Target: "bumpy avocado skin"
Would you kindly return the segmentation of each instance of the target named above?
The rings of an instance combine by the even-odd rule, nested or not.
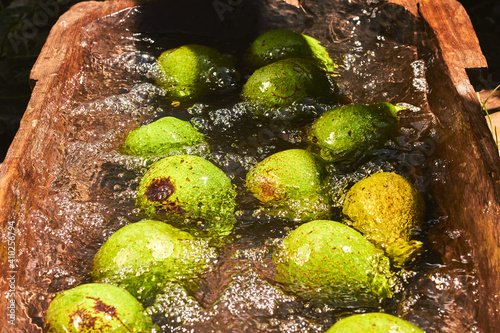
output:
[[[208,145],[203,134],[199,132],[188,121],[184,121],[174,117],[163,117],[149,124],[140,127],[130,132],[127,136],[122,148],[124,152],[129,155],[140,156],[160,156],[178,153],[186,153],[188,149],[198,147],[199,151],[208,150]]]
[[[341,223],[327,220],[317,220],[303,224],[293,231],[286,237],[273,256],[273,261],[276,266],[276,281],[283,284],[290,291],[306,299],[321,299],[336,303],[339,306],[377,306],[380,300],[393,297],[392,285],[394,281],[390,272],[389,259],[378,249],[355,230]]]
[[[137,191],[136,205],[141,208],[148,218],[166,220],[172,223],[177,227],[195,232],[206,232],[208,237],[226,236],[232,232],[235,221],[236,193],[229,179],[223,171],[210,162],[201,157],[192,155],[177,155],[164,158],[154,163],[142,178]]]
[[[325,47],[317,40],[310,36],[285,29],[275,29],[264,33],[255,39],[248,49],[244,57],[246,64],[252,68],[259,68],[276,61],[291,58],[302,58],[311,60],[328,72],[333,72],[338,67],[330,57]]]
[[[271,215],[295,220],[308,221],[316,219],[325,219],[330,217],[330,210],[329,197],[325,188],[327,172],[322,160],[316,155],[305,150],[299,149],[290,149],[273,154],[254,166],[248,173],[246,177],[246,186],[249,192],[253,194],[266,207],[265,212]]]
[[[396,263],[402,265],[418,253],[422,245],[419,241],[410,240],[412,232],[415,228],[421,225],[425,208],[423,199],[415,187],[405,178],[395,173],[389,172],[378,172],[363,179],[356,183],[348,192],[343,207],[343,212],[349,219],[348,223],[361,232],[370,240],[385,250],[388,256],[394,259]]]
[[[256,70],[249,78],[242,88],[241,96],[244,101],[258,104],[262,107],[276,108],[290,105],[303,99],[309,97],[322,102],[330,102],[335,99],[338,89],[337,85],[331,79],[326,72],[321,69],[309,60],[296,58],[291,58],[271,63]]]
[[[346,159],[355,159],[364,154],[368,150],[381,147],[388,140],[393,138],[397,135],[399,119],[397,115],[398,110],[393,104],[385,103],[361,104],[352,104],[332,109],[327,111],[320,117],[313,122],[308,132],[309,141],[312,151],[316,151],[327,161],[334,162]]]
[[[238,79],[239,75],[230,58],[223,55],[216,50],[206,46],[194,44],[189,44],[163,52],[158,59],[157,62],[160,74],[156,77],[156,82],[167,90],[169,98],[176,101],[189,101],[203,97],[216,90],[232,87]]]
[[[193,238],[190,234],[161,221],[143,220],[123,227],[113,234],[103,245],[94,257],[94,263],[91,274],[94,282],[108,283],[120,286],[128,291],[141,302],[145,304],[153,300],[157,292],[161,290],[163,286],[171,282],[183,282],[187,279],[193,279],[208,268],[208,261],[216,257],[215,250],[209,246],[206,241]]]
[[[364,332],[377,333],[387,333],[391,332],[398,333],[424,333],[424,331],[418,327],[398,317],[384,313],[367,313],[365,314],[356,314],[342,319],[336,323],[325,332],[328,333],[360,333]]]
[[[89,283],[59,293],[52,301],[49,306],[45,319],[44,328],[44,332],[50,333],[73,332],[150,332],[154,329],[158,330],[158,328],[152,324],[151,318],[146,315],[142,306],[130,293],[123,289],[112,285],[97,283]]]

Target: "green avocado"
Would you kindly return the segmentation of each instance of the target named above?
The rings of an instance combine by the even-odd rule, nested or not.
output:
[[[343,205],[343,212],[349,219],[348,223],[361,232],[370,240],[378,246],[384,249],[389,257],[393,259],[397,264],[402,265],[418,253],[422,245],[421,241],[411,240],[412,231],[421,225],[425,209],[425,205],[423,199],[415,187],[405,178],[395,173],[389,172],[378,172],[359,181],[349,190]]]
[[[399,108],[389,103],[385,103],[362,104],[351,104],[328,110],[313,122],[308,132],[308,136],[312,151],[317,151],[321,157],[330,162],[334,162],[346,159],[354,159],[364,154],[368,150],[381,147],[387,141],[397,135],[399,119],[398,114]]]
[[[329,72],[333,72],[338,67],[330,57],[325,47],[316,39],[310,36],[285,29],[275,29],[264,33],[255,39],[246,52],[244,59],[247,65],[252,68],[259,68],[276,61],[291,58],[301,58],[313,60],[318,66]]]
[[[94,283],[86,284],[61,292],[53,299],[48,308],[44,324],[44,332],[51,333],[74,332],[124,332],[153,332],[153,329],[158,330],[158,328],[152,324],[151,318],[145,314],[143,307],[131,294],[124,289],[108,284]]]
[[[257,104],[264,108],[275,108],[288,106],[305,98],[309,97],[322,102],[331,102],[337,94],[338,88],[329,75],[309,60],[296,58],[291,58],[271,63],[256,70],[249,78],[242,88],[241,96],[244,101]]]
[[[329,218],[330,214],[329,196],[325,189],[327,172],[322,160],[316,155],[305,150],[299,149],[290,149],[273,154],[256,165],[246,175],[246,187],[265,207],[265,212],[270,215],[297,220],[306,221]]]
[[[233,187],[230,180],[223,171],[210,162],[201,157],[192,155],[177,155],[164,158],[152,164],[140,182],[137,192],[136,205],[143,210],[147,217],[154,219],[167,220],[179,228],[198,233],[205,232],[208,237],[224,237],[231,233],[235,222],[236,192]]]
[[[355,230],[341,223],[327,220],[315,220],[301,225],[286,237],[273,255],[273,261],[276,267],[276,281],[282,284],[290,291],[306,299],[320,299],[332,302],[338,306],[377,306],[381,300],[393,297],[392,285],[396,283],[390,271],[389,260],[382,251],[378,249]]]
[[[186,153],[192,150],[207,150],[208,144],[206,143],[204,135],[197,131],[188,121],[184,121],[174,117],[165,117],[133,130],[128,134],[122,148],[123,152],[129,155],[140,156],[159,156],[177,153]]]
[[[239,75],[230,58],[209,47],[195,44],[192,44],[165,51],[161,54],[157,61],[159,73],[155,79],[158,84],[166,88],[169,98],[175,101],[189,101],[203,97],[214,91],[232,87],[238,79]]]
[[[91,274],[94,282],[107,283],[117,285],[125,289],[144,304],[150,302],[165,285],[171,282],[182,282],[195,277],[207,269],[208,262],[216,257],[215,250],[209,246],[205,240],[195,238],[190,234],[161,221],[145,220],[124,226],[117,231],[104,243],[95,256]]]
[[[374,333],[424,333],[424,331],[418,327],[398,317],[384,313],[367,313],[363,314],[356,314],[342,319],[336,323],[325,332],[328,333],[363,333],[367,332]]]

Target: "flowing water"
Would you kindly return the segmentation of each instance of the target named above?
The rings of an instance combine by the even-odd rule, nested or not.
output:
[[[429,173],[429,164],[438,165],[443,162],[435,154],[436,142],[444,139],[426,103],[425,61],[415,45],[413,31],[421,29],[421,23],[400,7],[376,1],[342,1],[335,4],[306,2],[303,8],[297,8],[280,1],[246,1],[230,2],[217,10],[213,7],[220,2],[197,2],[196,6],[171,2],[164,5],[131,9],[98,20],[84,27],[85,37],[80,46],[88,55],[78,75],[64,84],[77,86],[75,94],[60,102],[62,106],[57,121],[65,122],[68,132],[57,135],[64,163],[53,168],[55,179],[51,184],[49,197],[31,210],[32,227],[39,231],[39,248],[33,250],[29,264],[36,272],[32,285],[21,291],[28,306],[28,314],[38,326],[54,293],[91,281],[89,273],[93,257],[104,241],[119,228],[142,219],[141,213],[134,205],[136,187],[151,161],[121,154],[119,148],[129,130],[164,116],[173,116],[189,121],[208,137],[211,152],[208,157],[230,177],[238,192],[237,223],[231,243],[222,248],[210,271],[203,276],[199,290],[191,294],[174,284],[145,309],[164,332],[323,332],[337,320],[349,314],[370,311],[384,311],[403,317],[429,332],[477,332],[470,304],[474,301],[476,282],[471,260],[467,254],[447,251],[456,258],[453,265],[444,266],[435,246],[452,248],[461,230],[445,233],[428,232],[439,229],[441,220],[446,218],[433,210],[429,186],[440,179],[439,172]],[[307,302],[285,292],[274,282],[271,256],[278,242],[299,223],[258,214],[259,204],[245,191],[244,178],[250,167],[271,154],[288,148],[305,148],[304,128],[330,106],[312,103],[299,106],[308,111],[308,117],[292,121],[284,115],[266,119],[255,119],[238,97],[238,91],[192,103],[171,104],[152,80],[156,58],[166,49],[189,43],[207,44],[237,58],[257,35],[273,28],[287,28],[313,36],[321,41],[340,65],[338,81],[345,100],[362,103],[385,101],[408,104],[410,109],[402,114],[400,136],[357,166],[343,165],[330,168],[330,185],[335,208],[339,208],[343,189],[368,174],[379,170],[394,171],[407,176],[417,187],[429,205],[424,226],[416,237],[425,243],[426,252],[403,271],[397,271],[400,281],[395,298],[382,303],[379,308],[337,308],[321,302]]]

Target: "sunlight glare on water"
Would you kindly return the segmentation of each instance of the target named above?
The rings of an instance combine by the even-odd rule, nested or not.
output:
[[[369,311],[384,311],[405,317],[429,332],[475,332],[473,316],[468,309],[469,296],[475,292],[477,282],[467,256],[454,267],[443,267],[435,252],[428,245],[424,255],[409,267],[396,297],[374,309],[330,307],[328,303],[317,301],[306,302],[286,292],[274,280],[274,269],[271,257],[276,246],[298,223],[268,216],[259,211],[258,203],[245,190],[245,175],[251,167],[271,154],[286,149],[307,147],[305,129],[312,120],[333,106],[310,102],[285,108],[272,117],[263,119],[254,116],[236,94],[194,103],[175,104],[165,99],[165,92],[152,81],[156,59],[164,48],[183,43],[183,38],[206,43],[206,37],[138,32],[128,37],[121,35],[128,27],[126,22],[139,18],[138,9],[106,17],[86,26],[86,40],[79,46],[88,50],[89,56],[73,84],[78,84],[77,94],[65,104],[60,117],[70,131],[61,138],[59,150],[66,158],[57,168],[47,201],[57,208],[34,207],[31,214],[32,227],[40,231],[40,250],[34,251],[32,265],[39,270],[37,279],[43,281],[31,292],[41,297],[48,289],[49,295],[33,307],[31,316],[41,318],[53,293],[91,281],[89,273],[93,257],[102,244],[119,228],[142,219],[141,213],[135,206],[136,190],[142,177],[154,159],[121,154],[120,147],[128,131],[165,116],[172,116],[189,121],[207,137],[211,152],[200,152],[226,173],[238,192],[237,222],[232,243],[219,249],[219,259],[212,261],[214,267],[203,275],[195,292],[187,291],[179,284],[173,283],[163,290],[146,310],[164,332],[323,332],[338,319],[348,314]],[[395,171],[412,179],[423,194],[442,174],[428,175],[425,168],[427,163],[441,163],[434,156],[433,143],[441,138],[435,121],[425,108],[426,99],[425,66],[414,47],[405,43],[405,33],[414,28],[410,15],[394,7],[375,7],[379,2],[371,1],[362,7],[358,4],[344,4],[333,10],[323,3],[310,4],[311,24],[303,24],[303,11],[280,2],[264,1],[263,5],[272,8],[268,24],[283,25],[279,10],[292,14],[298,24],[297,29],[318,37],[341,64],[338,81],[347,98],[360,103],[383,101],[406,104],[409,109],[402,113],[400,136],[358,167],[341,164],[329,167],[329,187],[336,218],[342,218],[340,208],[347,188],[367,175],[379,171]],[[450,245],[462,236],[458,230],[433,241]],[[110,34],[99,43],[95,43],[104,27]],[[466,329],[456,326],[457,317],[469,323]],[[252,40],[247,36],[236,49],[241,49]],[[429,221],[420,237],[424,240],[431,226]],[[214,45],[229,47],[220,41],[214,41]],[[297,114],[307,114],[302,118],[289,118]],[[400,26],[397,31],[389,23]]]

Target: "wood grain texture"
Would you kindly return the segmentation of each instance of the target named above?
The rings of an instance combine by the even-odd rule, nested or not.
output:
[[[0,226],[6,231],[10,221],[15,228],[17,235],[15,243],[18,266],[15,276],[16,325],[9,324],[7,314],[7,299],[3,297],[0,306],[0,327],[5,332],[41,332],[40,327],[31,322],[28,311],[20,300],[19,295],[30,287],[25,284],[26,274],[37,274],[33,267],[30,271],[26,266],[29,261],[30,251],[38,246],[36,240],[38,230],[34,230],[28,225],[17,223],[22,220],[16,216],[22,209],[37,200],[41,200],[48,191],[47,184],[50,184],[50,170],[46,170],[46,165],[63,158],[57,148],[59,143],[54,139],[57,131],[65,131],[54,122],[63,97],[71,95],[71,86],[64,84],[65,80],[75,75],[79,69],[82,57],[81,48],[74,46],[79,45],[83,26],[97,19],[124,9],[137,5],[137,1],[118,0],[102,2],[89,2],[79,3],[62,15],[54,26],[32,70],[30,78],[36,81],[29,104],[22,119],[20,128],[0,168]],[[10,275],[7,271],[12,271],[7,262],[7,243],[4,234],[3,244],[0,250],[2,261],[0,265],[0,291],[3,296],[9,291],[9,284],[6,278]],[[42,159],[47,164],[41,164]]]
[[[487,61],[481,51],[478,39],[474,31],[471,21],[464,8],[457,0],[443,0],[439,1],[427,0],[419,0],[419,13],[427,22],[439,41],[439,45],[443,58],[449,65],[464,68],[487,68]]]
[[[391,2],[404,6],[417,18],[426,21],[427,29],[424,35],[420,35],[422,53],[426,54],[428,66],[426,76],[429,87],[429,105],[442,127],[447,140],[437,143],[437,154],[446,160],[447,174],[443,184],[434,184],[433,194],[439,207],[448,218],[443,227],[448,229],[459,228],[469,237],[475,264],[478,270],[481,294],[472,306],[477,308],[479,326],[486,332],[500,332],[499,300],[494,296],[500,292],[500,211],[499,198],[500,160],[473,88],[470,84],[465,69],[487,67],[469,19],[462,6],[456,0],[391,0]],[[66,85],[65,81],[76,74],[84,56],[79,47],[83,26],[99,18],[144,3],[131,0],[117,0],[102,2],[87,2],[78,4],[60,18],[54,27],[31,73],[31,78],[37,82],[22,122],[20,129],[0,169],[0,224],[5,231],[9,221],[16,223],[20,220],[17,215],[23,213],[46,196],[51,179],[50,163],[64,159],[63,152],[58,146],[57,137],[65,131],[63,124],[57,123],[57,115],[61,110],[61,101],[67,96],[71,96],[71,85]],[[20,233],[16,239],[17,257],[19,263],[25,264],[29,262],[30,254],[37,246],[37,232],[27,223],[15,227]],[[36,324],[31,322],[24,304],[17,308],[17,327],[11,327],[6,321],[6,302],[3,298],[0,307],[0,327],[9,328],[8,332],[34,332],[41,331]],[[4,294],[9,288],[6,278],[7,266],[7,249],[4,245],[0,247],[1,267],[0,291]],[[36,275],[36,271],[20,267],[16,282],[18,291],[26,291],[26,274]],[[294,5],[303,2],[294,0]]]
[[[405,0],[390,0],[405,6],[414,14],[424,19],[428,26],[428,39],[423,41],[425,49],[431,50],[427,57],[427,72],[426,77],[429,87],[429,106],[441,125],[448,140],[438,143],[437,154],[446,159],[447,174],[441,183],[435,184],[433,194],[437,204],[447,218],[440,232],[455,228],[464,232],[467,238],[468,245],[462,244],[463,248],[455,250],[464,253],[472,253],[474,264],[478,272],[479,288],[477,302],[471,302],[470,306],[475,307],[479,326],[483,332],[500,332],[500,203],[500,162],[498,151],[483,115],[479,101],[466,72],[466,68],[486,68],[487,64],[469,18],[464,8],[456,0],[444,0],[440,1],[426,0],[415,1]],[[452,265],[452,259],[444,255],[443,259],[446,264]]]

